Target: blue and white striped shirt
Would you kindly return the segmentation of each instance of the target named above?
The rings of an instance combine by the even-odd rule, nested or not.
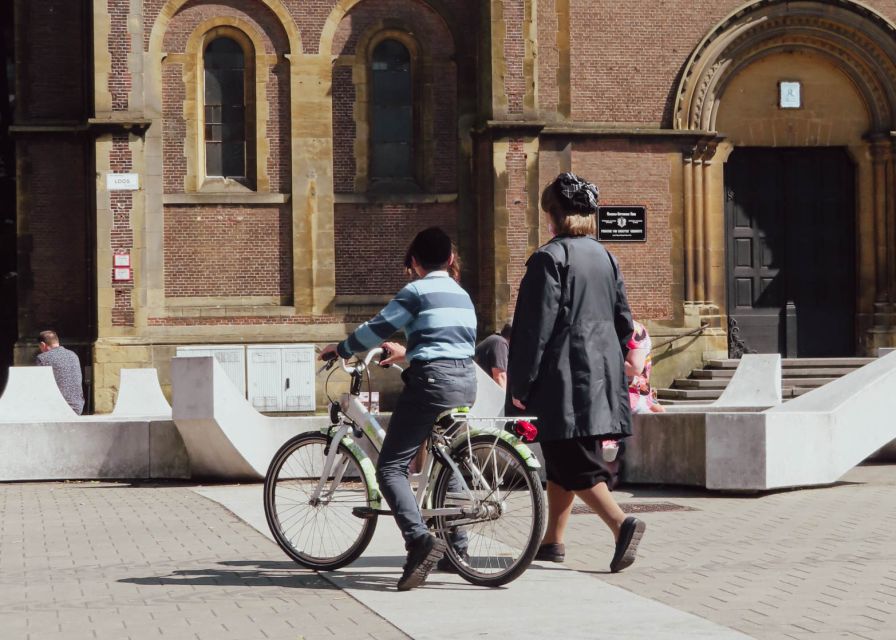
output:
[[[450,277],[446,271],[432,271],[422,278],[406,285],[377,316],[361,325],[345,340],[339,344],[337,349],[340,356],[346,358],[357,352],[368,350],[380,344],[398,330],[404,329],[407,339],[407,360],[429,361],[439,359],[459,359],[470,358],[474,355],[477,321],[474,306],[467,292]]]

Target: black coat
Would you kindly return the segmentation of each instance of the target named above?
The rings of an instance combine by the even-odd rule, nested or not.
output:
[[[538,249],[527,261],[527,269],[520,286],[513,323],[508,366],[508,394],[526,404],[525,414],[538,416],[539,441],[547,441],[598,435],[631,435],[631,419],[624,365],[624,359],[633,324],[621,274],[615,259],[593,237],[557,237]]]

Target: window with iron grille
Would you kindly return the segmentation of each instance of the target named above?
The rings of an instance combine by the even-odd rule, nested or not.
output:
[[[245,96],[246,72],[245,55],[241,46],[233,38],[219,37],[210,42],[204,51],[204,68],[205,90],[204,100],[206,175],[238,178],[246,177],[246,100]]]
[[[374,180],[397,180],[414,178],[413,152],[414,140],[414,116],[411,56],[406,46],[395,39],[385,39],[374,48],[371,61],[371,138],[370,177]]]

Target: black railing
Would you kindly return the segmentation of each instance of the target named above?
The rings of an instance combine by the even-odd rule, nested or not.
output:
[[[685,333],[683,333],[662,341],[656,344],[652,348],[651,353],[656,353],[661,348],[671,344],[678,340],[685,338],[702,334],[709,326],[709,323],[704,321],[700,326]]]

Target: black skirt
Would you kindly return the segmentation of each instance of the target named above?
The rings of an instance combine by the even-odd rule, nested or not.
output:
[[[602,440],[608,439],[602,436],[588,436],[577,438],[540,442],[544,461],[547,479],[568,491],[577,491],[591,488],[601,482],[606,482],[610,487],[612,476],[609,468],[602,456]]]

